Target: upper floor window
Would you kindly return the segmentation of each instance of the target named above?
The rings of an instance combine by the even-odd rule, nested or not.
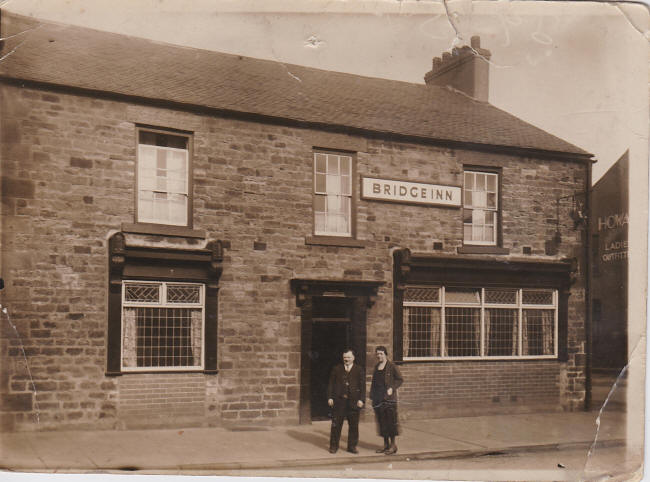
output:
[[[323,152],[314,152],[314,235],[349,237],[353,237],[352,185],[353,157],[349,154]]]
[[[497,173],[491,172],[471,171],[466,170],[464,174],[463,203],[464,244],[483,245],[497,245],[498,227],[499,178]]]
[[[138,136],[137,203],[137,222],[191,227],[191,205],[190,150],[190,137],[161,131],[138,129]]]

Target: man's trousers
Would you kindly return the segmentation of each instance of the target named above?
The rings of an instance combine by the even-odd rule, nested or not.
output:
[[[358,425],[359,425],[360,410],[355,403],[347,399],[339,399],[335,401],[332,413],[332,419],[330,439],[330,449],[338,450],[340,437],[344,420],[348,421],[348,442],[347,449],[350,450],[356,448],[359,437]]]

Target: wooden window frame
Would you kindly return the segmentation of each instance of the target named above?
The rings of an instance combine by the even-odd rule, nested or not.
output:
[[[357,156],[355,152],[333,149],[313,148],[312,153],[311,165],[312,181],[312,227],[311,236],[308,240],[308,244],[320,244],[318,241],[324,242],[324,244],[331,244],[344,246],[361,247],[356,245],[356,243],[350,244],[345,240],[356,240],[357,236],[356,224],[357,218]],[[315,168],[316,154],[320,154],[332,155],[331,154],[350,157],[351,161],[350,178],[350,234],[341,235],[327,234],[316,234],[316,221],[315,217],[316,209],[316,173]]]
[[[135,133],[136,154],[135,173],[135,181],[134,204],[135,208],[134,219],[136,226],[148,226],[154,230],[160,226],[176,228],[185,228],[191,230],[193,227],[193,133],[191,132],[173,129],[166,129],[148,126],[136,126]],[[187,139],[187,159],[188,163],[187,168],[187,223],[184,225],[176,225],[164,223],[144,222],[140,222],[139,199],[140,186],[139,171],[139,165],[140,161],[139,156],[140,137],[143,132],[179,137],[183,137]]]
[[[432,287],[449,286],[465,288],[481,287],[486,288],[509,289],[516,288],[528,290],[554,290],[556,311],[555,356],[546,356],[560,362],[568,360],[568,309],[571,286],[576,274],[576,262],[571,260],[537,261],[488,258],[470,258],[442,257],[428,253],[414,253],[404,247],[393,252],[393,342],[394,359],[402,363],[435,363],[447,360],[403,360],[404,315],[403,307],[406,288],[410,286],[421,286]],[[484,358],[469,357],[466,359],[479,361],[496,360],[496,355]],[[526,360],[521,358],[509,358],[513,361]],[[522,299],[522,308],[527,309]],[[539,310],[545,308],[538,305]]]
[[[121,328],[122,340],[124,340],[125,332],[125,309],[153,308],[176,309],[190,308],[195,309],[200,309],[201,313],[201,333],[200,364],[195,366],[128,366],[124,364],[125,356],[124,343],[121,344],[121,372],[158,372],[181,371],[187,372],[192,371],[203,371],[205,364],[205,322],[206,306],[205,291],[205,283],[152,280],[125,280],[122,281],[122,301]],[[126,292],[126,287],[128,283],[137,284],[135,283],[157,285],[161,288],[159,292],[161,298],[156,302],[134,302],[125,300]],[[173,303],[166,299],[168,287],[176,284],[196,286],[200,287],[200,301],[197,303]]]
[[[463,247],[473,248],[477,248],[482,251],[488,251],[502,247],[503,242],[502,235],[502,168],[468,165],[463,166],[463,182],[461,206],[461,213],[462,235]],[[467,241],[465,238],[465,225],[464,221],[465,207],[465,172],[489,174],[497,176],[497,193],[496,200],[497,204],[496,213],[496,219],[494,228],[495,232],[495,239],[494,243]]]
[[[109,238],[109,272],[106,375],[111,376],[134,373],[189,372],[201,372],[205,374],[217,374],[218,297],[219,281],[222,272],[223,246],[221,241],[210,241],[204,249],[175,249],[160,247],[127,246],[124,233],[118,232]],[[149,281],[175,283],[191,283],[203,285],[203,315],[204,319],[203,342],[203,368],[185,368],[181,370],[170,367],[163,369],[153,368],[145,370],[131,371],[124,370],[122,366],[122,328],[123,302],[123,281]]]
[[[535,291],[535,288],[528,287],[524,288],[513,286],[503,286],[496,289],[516,290],[516,303],[496,303],[485,301],[485,286],[480,287],[469,285],[456,286],[452,285],[432,285],[427,287],[440,288],[440,299],[436,302],[415,302],[403,301],[402,305],[405,310],[410,307],[434,308],[441,310],[441,321],[438,356],[409,356],[403,355],[402,361],[433,361],[456,360],[519,360],[542,359],[558,359],[558,318],[559,298],[557,289],[549,288],[540,288],[539,291],[548,291],[552,293],[552,304],[524,304],[523,299],[523,291]],[[474,308],[480,310],[479,339],[479,350],[477,355],[445,355],[447,326],[449,322],[446,316],[446,307],[455,308]],[[485,311],[492,309],[505,309],[515,311],[517,315],[517,355],[487,355],[488,341],[486,337],[486,328]],[[553,353],[540,355],[523,355],[522,337],[524,321],[523,310],[553,311]],[[474,289],[480,292],[480,299],[479,303],[459,302],[448,301],[445,296],[447,290],[452,288]]]

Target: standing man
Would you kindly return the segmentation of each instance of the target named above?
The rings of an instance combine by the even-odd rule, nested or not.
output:
[[[358,453],[357,445],[359,436],[358,429],[360,410],[364,406],[365,398],[365,374],[363,368],[354,364],[355,357],[352,350],[348,349],[343,352],[343,363],[334,367],[330,375],[328,387],[328,404],[332,409],[332,419],[329,451],[334,454],[338,449],[342,426],[344,419],[348,421],[348,441],[347,452]]]

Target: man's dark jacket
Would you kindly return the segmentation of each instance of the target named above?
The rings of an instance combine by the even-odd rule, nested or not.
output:
[[[356,405],[359,400],[365,403],[366,393],[365,371],[359,366],[353,363],[348,378],[350,386],[350,400]],[[327,395],[328,399],[333,399],[335,403],[342,401],[346,393],[346,389],[344,381],[345,377],[345,369],[342,363],[332,369],[329,380]]]

